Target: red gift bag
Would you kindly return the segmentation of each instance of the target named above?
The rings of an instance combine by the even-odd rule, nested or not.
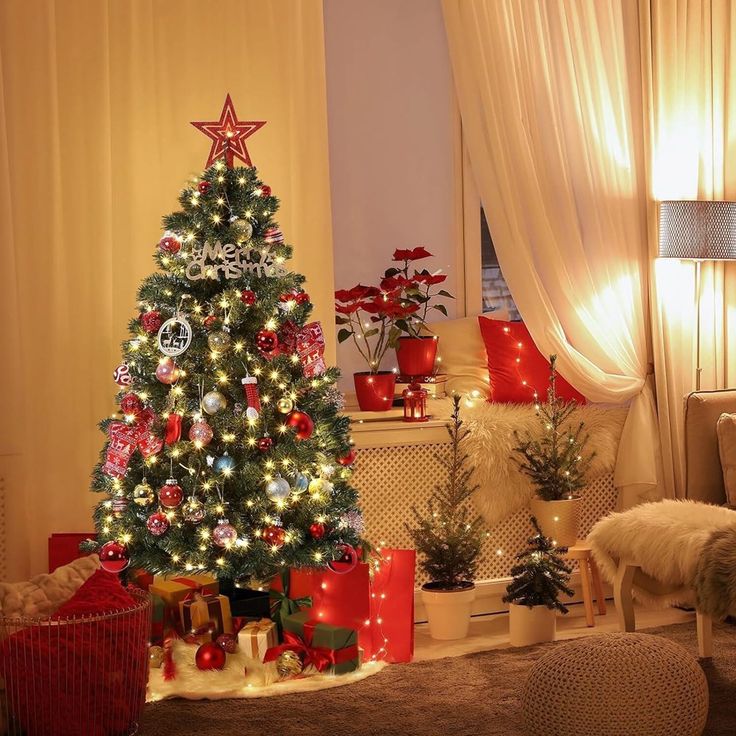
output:
[[[312,592],[314,617],[327,623],[357,629],[359,645],[363,650],[364,661],[381,660],[394,663],[411,661],[413,657],[414,635],[414,583],[415,551],[383,549],[379,560],[359,564],[349,573],[339,574],[326,570],[313,574]],[[373,578],[369,572],[369,565],[373,566]]]

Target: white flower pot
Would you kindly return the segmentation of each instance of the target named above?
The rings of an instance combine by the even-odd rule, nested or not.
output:
[[[554,540],[557,546],[569,547],[575,545],[578,539],[581,497],[576,498],[548,501],[537,498],[533,498],[530,503],[531,512],[536,518],[544,535]]]
[[[536,606],[530,607],[511,603],[509,607],[509,621],[510,641],[512,646],[526,646],[538,643],[554,641],[556,634],[556,615],[554,609],[550,609],[545,606]]]
[[[472,606],[476,592],[475,587],[472,583],[469,587],[457,590],[442,590],[422,588],[422,599],[426,609],[431,637],[438,640],[445,640],[460,639],[467,636],[470,620]]]

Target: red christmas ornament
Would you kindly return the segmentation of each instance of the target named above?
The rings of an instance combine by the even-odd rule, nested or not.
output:
[[[246,166],[253,166],[244,141],[264,125],[266,121],[239,121],[229,94],[227,94],[219,121],[203,122],[199,121],[190,123],[214,141],[205,167],[210,167],[218,159],[224,157],[228,168],[233,168],[234,158],[238,158],[244,162]]]
[[[212,327],[215,323],[217,319],[215,315],[208,315],[203,321],[204,327],[208,329]]]
[[[283,546],[285,538],[285,532],[282,527],[274,526],[268,526],[263,531],[263,538],[269,545],[279,547]]]
[[[226,663],[226,654],[223,648],[219,646],[216,642],[206,642],[197,649],[195,656],[195,662],[198,669],[203,670],[222,670]]]
[[[238,640],[236,635],[229,633],[223,633],[217,637],[216,644],[222,648],[227,653],[235,654],[238,650]]]
[[[256,301],[256,295],[254,291],[249,289],[241,290],[241,301],[247,306],[252,306]]]
[[[352,465],[356,461],[357,454],[354,448],[350,448],[352,449],[345,455],[337,459],[338,463],[346,467]]]
[[[310,525],[309,530],[310,536],[315,540],[320,540],[325,536],[326,530],[324,523],[316,522]]]
[[[160,360],[155,371],[155,375],[158,381],[166,385],[171,385],[177,382],[180,376],[180,371],[173,359],[169,357],[165,357]]]
[[[264,354],[269,354],[275,351],[278,346],[278,338],[276,333],[270,330],[263,329],[258,331],[255,339],[256,345],[259,351]]]
[[[205,195],[211,188],[211,182],[204,180],[199,182],[198,187],[197,187],[200,194]]]
[[[160,240],[158,246],[160,251],[172,255],[177,254],[181,248],[182,244],[180,239],[171,233],[166,233]]]
[[[355,568],[358,562],[358,555],[355,549],[349,544],[343,543],[338,546],[339,555],[337,559],[328,562],[328,568],[338,574],[346,574]]]
[[[153,310],[140,314],[139,320],[141,325],[146,332],[150,334],[156,333],[161,326],[162,320],[160,312]]]
[[[311,301],[309,295],[305,292],[301,292],[297,294],[295,298],[298,305],[302,305]]]
[[[314,424],[312,419],[307,413],[297,410],[293,410],[286,416],[286,425],[292,428],[296,431],[296,439],[300,441],[307,440],[312,436],[314,429]]]
[[[116,541],[109,541],[102,546],[99,551],[99,558],[101,567],[108,572],[116,574],[126,569],[130,563],[130,559],[126,545]]]
[[[159,503],[166,508],[176,508],[181,504],[183,497],[183,491],[174,478],[169,478],[164,485],[159,490]]]
[[[257,442],[257,446],[260,452],[265,453],[271,450],[273,446],[273,438],[266,436],[260,438]]]
[[[155,512],[149,516],[146,522],[147,529],[153,536],[161,536],[169,529],[169,521],[165,514],[161,512]]]
[[[179,441],[181,437],[182,427],[182,415],[174,412],[168,415],[166,422],[165,435],[164,441],[166,445],[171,445]]]
[[[288,292],[280,294],[279,298],[279,302],[284,303],[292,300],[296,301],[296,294],[293,292]]]
[[[142,400],[134,393],[128,393],[120,400],[120,406],[123,414],[137,416],[143,411],[144,406]]]
[[[272,192],[271,187],[263,183],[256,191],[257,196],[266,197],[270,197]]]

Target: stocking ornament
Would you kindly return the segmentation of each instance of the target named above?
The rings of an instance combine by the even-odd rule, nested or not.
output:
[[[247,404],[246,417],[251,420],[258,419],[261,409],[260,396],[256,377],[247,376],[241,379],[241,383],[243,387],[244,396]]]

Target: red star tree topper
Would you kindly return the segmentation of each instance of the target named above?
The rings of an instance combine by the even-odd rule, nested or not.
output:
[[[205,168],[209,167],[218,159],[224,157],[228,168],[232,168],[235,157],[239,158],[248,166],[253,166],[244,141],[262,127],[266,121],[242,121],[238,120],[230,95],[228,93],[219,120],[209,122],[199,121],[190,123],[210,138],[213,142]]]

